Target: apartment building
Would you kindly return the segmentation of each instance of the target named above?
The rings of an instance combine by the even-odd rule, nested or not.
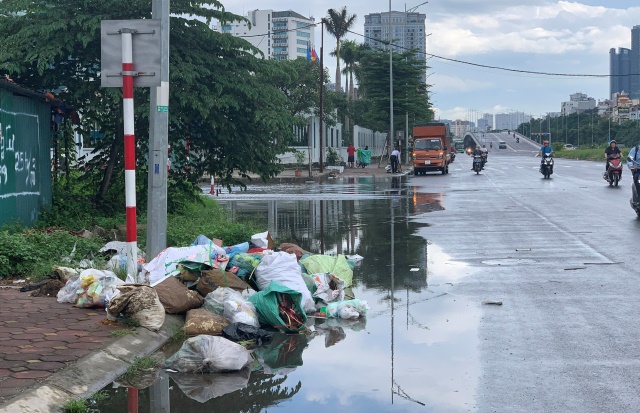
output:
[[[395,53],[401,53],[411,50],[415,50],[416,59],[426,61],[426,39],[428,35],[425,31],[425,25],[426,15],[421,13],[413,12],[393,11],[389,12],[373,13],[365,15],[364,31],[365,35],[364,44],[374,48],[383,49],[388,49],[387,44],[391,38]],[[423,76],[423,81],[426,81],[426,72]]]
[[[227,34],[243,38],[262,51],[266,59],[283,60],[293,60],[299,57],[306,58],[308,49],[315,47],[315,19],[311,17],[306,17],[292,10],[282,11],[269,10],[253,10],[248,12],[246,18],[250,21],[234,22],[214,25],[211,29]]]

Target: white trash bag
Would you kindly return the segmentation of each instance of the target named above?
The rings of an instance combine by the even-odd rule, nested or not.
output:
[[[183,373],[211,373],[232,371],[236,371],[240,370],[252,362],[252,358],[250,352],[240,345],[228,339],[219,336],[201,335],[187,339],[179,350],[165,362],[165,367]]]

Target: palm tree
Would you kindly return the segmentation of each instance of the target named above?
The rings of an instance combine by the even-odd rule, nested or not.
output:
[[[346,81],[345,90],[347,103],[354,98],[354,85],[353,74],[356,63],[358,46],[356,42],[352,40],[346,40],[342,42],[341,51],[341,57],[344,63],[344,68],[342,72],[345,76]],[[349,116],[345,114],[344,126],[345,124],[345,135],[349,142],[353,143],[353,141]]]
[[[340,52],[340,44],[342,39],[348,32],[355,23],[356,14],[348,15],[346,6],[344,6],[338,11],[329,8],[327,16],[322,19],[327,28],[327,30],[336,40],[336,58],[337,58],[335,79],[336,83],[336,91],[341,92]]]

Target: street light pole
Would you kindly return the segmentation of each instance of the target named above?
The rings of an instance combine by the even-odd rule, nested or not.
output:
[[[390,90],[390,117],[389,140],[389,147],[387,155],[389,155],[391,151],[392,146],[394,137],[393,120],[393,79],[392,56],[392,48],[391,25],[391,15],[392,11],[391,6],[391,0],[389,0],[389,9],[388,24],[389,58],[389,68],[390,72],[389,76]]]

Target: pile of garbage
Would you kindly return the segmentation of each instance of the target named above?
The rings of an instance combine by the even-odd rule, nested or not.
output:
[[[231,246],[223,246],[222,241],[199,235],[190,246],[165,249],[148,263],[139,258],[139,274],[129,274],[126,281],[119,279],[113,270],[126,267],[126,256],[123,245],[111,242],[102,249],[116,253],[107,264],[108,269],[63,270],[67,281],[57,294],[58,301],[72,303],[79,307],[104,307],[111,321],[123,317],[134,320],[141,326],[156,331],[164,324],[165,314],[186,314],[183,330],[190,338],[185,341],[181,349],[166,361],[165,367],[176,374],[241,372],[257,362],[266,370],[278,370],[281,366],[269,365],[269,345],[274,341],[279,347],[284,342],[305,348],[309,340],[317,335],[324,335],[327,348],[344,338],[341,322],[355,330],[363,328],[368,305],[364,300],[356,299],[351,291],[354,266],[363,257],[355,256],[313,254],[293,244],[285,243],[276,248],[268,232],[251,236],[250,241]],[[239,376],[249,378],[243,373]]]

